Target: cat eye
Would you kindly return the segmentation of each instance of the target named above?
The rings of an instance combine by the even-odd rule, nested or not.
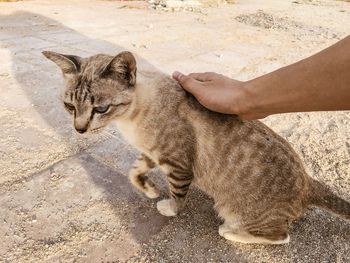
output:
[[[67,110],[72,112],[72,111],[76,110],[75,109],[74,105],[73,105],[69,103],[64,102],[64,105]]]
[[[108,105],[106,106],[104,106],[94,107],[94,112],[102,114],[107,112],[108,111],[110,106]]]

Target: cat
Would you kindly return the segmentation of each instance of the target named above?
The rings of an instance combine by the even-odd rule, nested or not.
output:
[[[350,220],[350,203],[333,194],[326,186],[308,176],[301,161],[289,143],[259,121],[243,121],[238,116],[221,114],[209,111],[198,103],[193,96],[183,90],[179,84],[170,77],[160,72],[137,71],[137,63],[132,53],[126,51],[113,56],[100,54],[86,58],[70,55],[65,55],[45,50],[43,54],[61,68],[65,81],[65,88],[62,94],[64,105],[68,112],[72,114],[76,131],[80,133],[99,131],[112,122],[116,122],[118,129],[128,142],[137,148],[141,153],[134,164],[129,175],[131,183],[149,198],[158,198],[160,193],[157,187],[147,176],[147,172],[158,165],[166,175],[169,187],[169,199],[157,201],[157,208],[163,216],[176,216],[184,207],[186,197],[191,185],[194,184],[214,199],[215,209],[224,222],[219,228],[219,234],[228,240],[245,243],[276,244],[287,244],[290,239],[288,231],[290,224],[302,215],[308,206],[317,206]]]

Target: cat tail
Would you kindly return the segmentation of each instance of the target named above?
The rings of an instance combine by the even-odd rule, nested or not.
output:
[[[311,180],[311,185],[310,200],[309,198],[310,205],[316,206],[327,210],[335,214],[348,220],[350,220],[350,202],[348,202],[334,194],[327,186],[315,180]]]

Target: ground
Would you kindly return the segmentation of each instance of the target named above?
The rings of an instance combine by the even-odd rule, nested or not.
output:
[[[216,71],[241,80],[253,78],[308,56],[340,40],[350,32],[350,3],[338,1],[306,0],[265,1],[249,0],[191,11],[168,12],[148,8],[146,2],[92,1],[56,1],[40,0],[0,3],[0,239],[0,262],[270,262],[350,262],[350,224],[319,209],[311,209],[291,228],[291,244],[280,246],[245,245],[227,242],[217,234],[220,221],[212,207],[212,201],[204,194],[193,188],[184,212],[173,218],[162,217],[156,210],[155,201],[146,199],[130,186],[126,175],[137,152],[123,141],[114,126],[99,136],[82,136],[73,131],[70,117],[65,112],[59,99],[59,93],[63,83],[60,72],[56,66],[41,55],[41,51],[48,50],[85,56],[101,53],[115,54],[122,50],[130,50],[138,55],[138,65],[170,73],[176,69],[184,72],[199,71]],[[343,198],[350,200],[350,112],[327,113],[301,113],[271,116],[263,120],[269,126],[289,141],[301,157],[312,176],[326,183]],[[151,176],[162,179],[161,172],[154,170]]]

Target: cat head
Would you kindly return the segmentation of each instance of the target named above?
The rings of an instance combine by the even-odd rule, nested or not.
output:
[[[65,86],[62,94],[62,98],[65,108],[73,117],[75,130],[80,133],[84,133],[88,131],[94,132],[106,126],[113,120],[119,118],[128,111],[133,100],[134,88],[136,81],[136,61],[131,52],[124,52],[120,53],[114,57],[101,54],[86,58],[70,55],[65,55],[49,51],[44,51],[43,54],[61,68],[65,82]]]

